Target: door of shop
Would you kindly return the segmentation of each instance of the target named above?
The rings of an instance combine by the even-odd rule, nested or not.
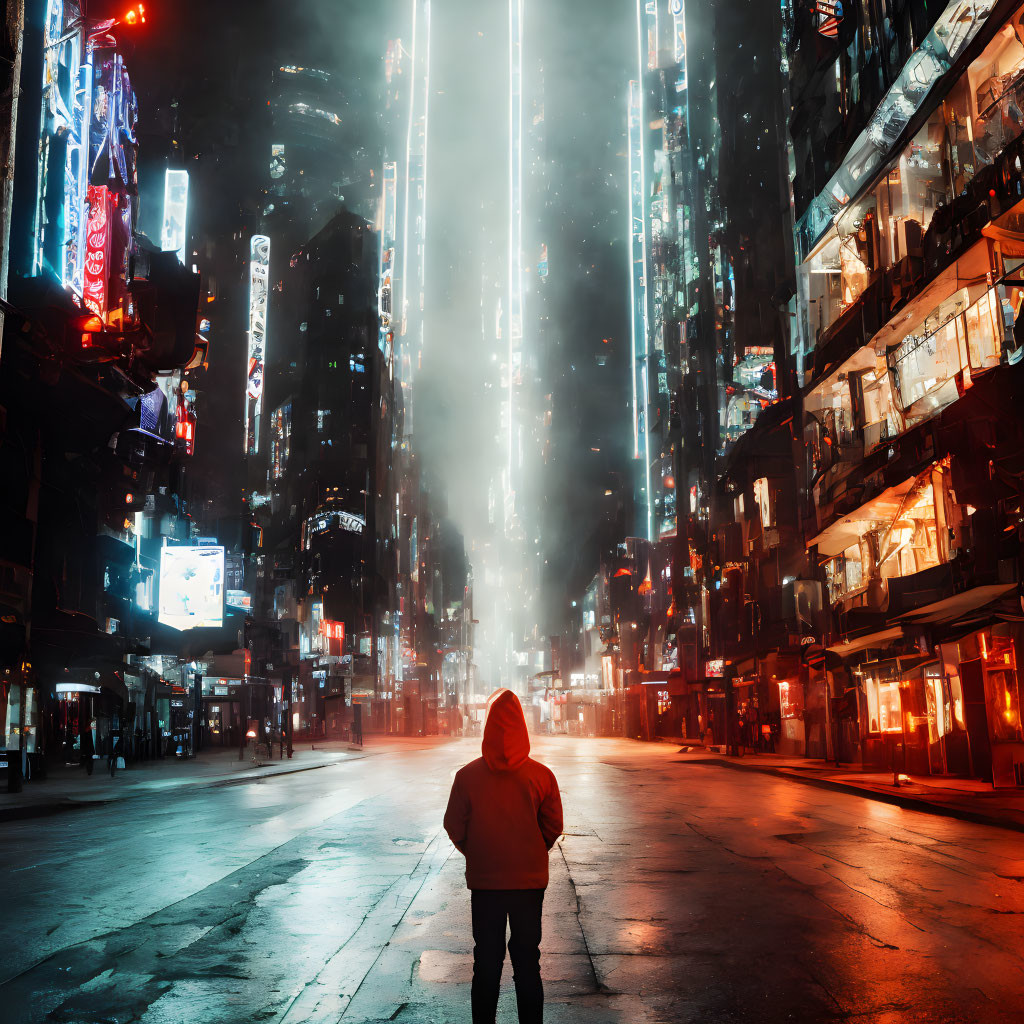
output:
[[[960,663],[960,673],[964,706],[964,721],[968,736],[973,774],[979,778],[992,780],[992,753],[986,709],[984,674],[981,658]]]
[[[937,662],[924,668],[926,709],[929,739],[929,766],[932,774],[951,774],[968,775],[970,770],[967,752],[967,738],[964,730],[957,721],[955,712],[956,700],[949,677],[944,674],[941,664]]]

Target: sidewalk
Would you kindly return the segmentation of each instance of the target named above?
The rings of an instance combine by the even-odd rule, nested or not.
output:
[[[895,788],[891,772],[862,771],[854,766],[835,767],[823,761],[771,754],[753,753],[740,757],[728,756],[713,748],[705,748],[696,741],[674,739],[668,742],[680,744],[679,757],[673,760],[681,764],[709,764],[741,771],[752,771],[784,778],[800,783],[858,795],[909,809],[1012,830],[1024,832],[1024,789],[993,789],[990,784],[976,780],[936,776],[910,776],[910,780]]]
[[[111,778],[104,759],[96,760],[92,777],[80,766],[57,767],[49,770],[46,778],[26,781],[21,793],[0,792],[0,822],[37,817],[119,801],[163,791],[242,784],[266,778],[322,768],[359,758],[435,744],[439,737],[369,736],[362,748],[343,741],[303,741],[293,747],[293,758],[278,759],[279,745],[273,747],[274,759],[258,766],[253,763],[251,747],[246,749],[243,759],[239,761],[237,748],[219,748],[203,751],[195,758],[184,760],[169,758],[135,762]]]

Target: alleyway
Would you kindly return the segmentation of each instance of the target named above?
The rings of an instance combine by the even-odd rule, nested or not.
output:
[[[679,762],[674,747],[613,740],[538,740],[534,752],[556,771],[564,792],[567,834],[552,854],[552,882],[545,906],[545,968],[549,1024],[814,1021],[901,1022],[1020,1021],[1024,1007],[1024,845],[1014,832],[927,815],[763,775]],[[244,1022],[468,1022],[469,915],[460,859],[439,827],[452,772],[479,750],[475,740],[405,746],[282,778],[152,795],[0,826],[9,861],[0,921],[6,940],[0,968],[0,1004],[4,1021],[234,1024]],[[514,1020],[510,968],[506,968],[501,1020]]]

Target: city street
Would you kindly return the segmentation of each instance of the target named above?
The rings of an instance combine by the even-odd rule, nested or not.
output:
[[[1024,855],[1020,834],[906,810],[759,774],[680,762],[675,746],[606,739],[549,738],[535,741],[534,753],[554,769],[563,790],[566,834],[552,852],[542,948],[549,1023],[823,1021],[891,1022],[1019,1021],[1024,1010]],[[235,1022],[468,1022],[471,967],[468,897],[461,862],[440,826],[453,771],[479,752],[479,740],[428,739],[384,746],[338,764],[280,778],[164,792],[2,826],[6,860],[0,1000],[5,1021],[231,1024]],[[499,1020],[515,1020],[510,967],[506,966]]]

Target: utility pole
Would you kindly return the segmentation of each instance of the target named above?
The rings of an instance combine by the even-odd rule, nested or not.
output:
[[[193,675],[192,699],[193,703],[192,722],[192,757],[196,756],[202,748],[202,730],[203,726],[202,711],[203,707],[202,696],[203,674],[196,672]]]
[[[2,41],[0,41],[0,75],[3,79],[0,94],[0,299],[6,300],[8,281],[10,224],[13,200],[16,131],[24,29],[24,0],[6,0]],[[4,312],[0,305],[0,351],[2,347]]]

